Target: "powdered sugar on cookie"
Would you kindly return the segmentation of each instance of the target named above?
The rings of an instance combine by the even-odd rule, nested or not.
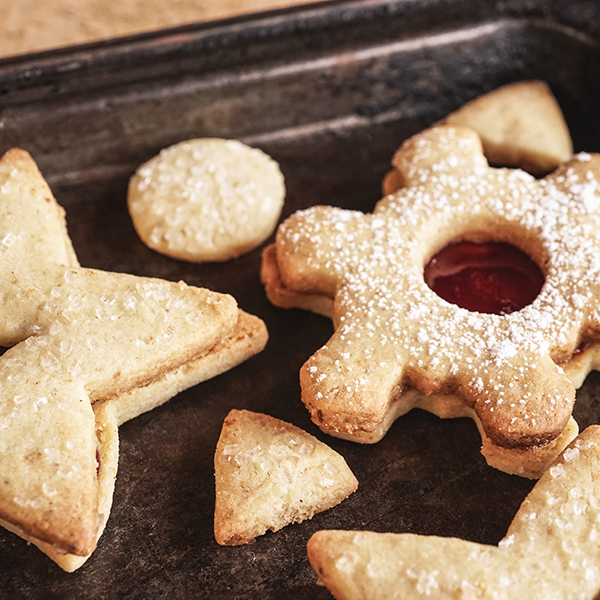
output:
[[[491,169],[483,156],[479,139],[470,129],[444,126],[428,130],[404,143],[393,161],[406,186],[381,200],[371,215],[329,207],[314,207],[293,215],[280,227],[277,238],[277,262],[284,285],[299,292],[335,295],[334,334],[328,343],[307,361],[301,372],[303,398],[315,420],[324,430],[345,435],[379,428],[393,405],[410,386],[425,394],[454,394],[462,399],[493,444],[502,448],[523,450],[555,440],[569,422],[575,391],[557,363],[569,358],[582,339],[593,340],[600,327],[600,313],[593,299],[600,293],[600,214],[595,210],[600,198],[600,157],[588,154],[577,157],[541,181],[519,170]],[[442,300],[424,283],[423,267],[437,250],[457,239],[506,241],[520,248],[537,262],[545,276],[545,283],[534,303],[506,316],[471,312]],[[395,406],[396,416],[412,408],[413,402],[404,407]]]

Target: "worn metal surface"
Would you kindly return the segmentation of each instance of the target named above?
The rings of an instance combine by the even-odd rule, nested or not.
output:
[[[192,265],[163,257],[144,247],[134,232],[125,205],[126,182],[136,166],[170,143],[197,136],[235,137],[263,148],[281,163],[289,192],[283,217],[304,206],[322,202],[369,211],[379,197],[380,181],[399,142],[476,95],[513,80],[536,78],[548,80],[567,114],[577,150],[600,151],[600,6],[595,2],[432,0],[331,3],[107,43],[0,62],[0,152],[17,145],[31,151],[67,212],[70,232],[82,265],[174,279],[234,294],[243,308],[264,318],[271,338],[265,352],[229,373],[183,393],[164,406],[120,427],[120,462],[112,514],[95,553],[85,566],[70,576],[24,541],[0,529],[0,597],[57,599],[168,598],[262,598],[327,599],[306,559],[305,543],[316,529],[338,527],[454,536],[496,544],[533,483],[490,469],[479,453],[480,438],[469,420],[442,421],[418,410],[398,420],[380,444],[365,447],[323,436],[311,423],[299,397],[298,371],[303,361],[329,337],[332,325],[324,318],[299,311],[279,310],[268,303],[259,280],[260,250],[223,265]],[[211,536],[214,499],[213,454],[223,418],[232,407],[262,411],[307,429],[343,454],[360,481],[359,490],[341,505],[308,521],[265,536],[249,547],[220,548]],[[579,394],[575,413],[582,427],[600,421],[600,377],[593,373]]]

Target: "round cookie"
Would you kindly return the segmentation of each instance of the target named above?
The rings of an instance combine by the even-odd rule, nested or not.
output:
[[[255,248],[272,234],[282,209],[285,195],[284,179],[277,163],[262,151],[235,140],[205,138],[185,141],[164,149],[156,156],[139,167],[129,183],[128,208],[135,228],[142,241],[152,249],[174,258],[195,262],[222,261],[237,257]]]

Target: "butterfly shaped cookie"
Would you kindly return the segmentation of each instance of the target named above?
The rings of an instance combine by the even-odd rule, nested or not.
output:
[[[163,402],[185,388],[220,373],[261,350],[267,338],[262,321],[239,310],[233,297],[184,284],[81,268],[67,234],[63,211],[57,204],[30,155],[17,149],[9,151],[0,162],[0,269],[4,316],[0,325],[0,343],[10,347],[0,358],[0,472],[0,523],[32,542],[67,570],[78,568],[93,550],[109,513],[117,465],[119,424]]]

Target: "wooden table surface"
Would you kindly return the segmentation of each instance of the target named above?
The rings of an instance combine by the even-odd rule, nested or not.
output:
[[[141,32],[145,32],[193,22],[213,20],[253,12],[319,1],[317,0],[98,0],[0,0],[0,57],[10,56]]]

